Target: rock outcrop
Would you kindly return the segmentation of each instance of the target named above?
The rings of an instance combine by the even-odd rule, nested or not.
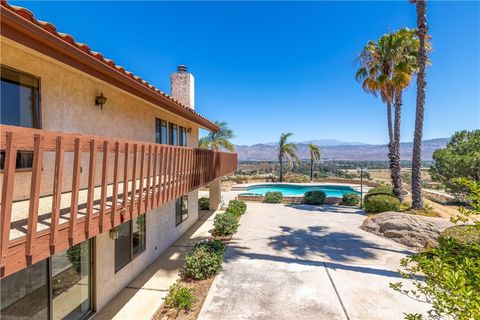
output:
[[[438,242],[438,237],[441,231],[442,231],[453,224],[447,219],[421,216],[406,213],[396,212],[384,212],[365,219],[361,227],[365,231],[385,237],[412,248],[421,249],[430,246],[435,246]]]

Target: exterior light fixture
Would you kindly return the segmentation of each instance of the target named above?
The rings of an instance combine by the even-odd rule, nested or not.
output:
[[[190,127],[188,127],[187,130],[188,133],[191,133],[192,132],[192,128]]]
[[[115,229],[111,229],[110,232],[110,238],[114,240],[118,239],[119,235],[119,231],[118,230],[114,228]]]
[[[95,105],[100,107],[101,109],[102,111],[103,109],[103,105],[106,103],[107,99],[103,94],[102,92],[100,95],[95,97]]]

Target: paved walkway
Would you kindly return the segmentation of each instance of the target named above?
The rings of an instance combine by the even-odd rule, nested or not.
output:
[[[153,263],[146,269],[114,298],[109,304],[92,318],[95,320],[108,320],[112,319],[121,320],[150,320],[159,308],[163,302],[168,293],[169,288],[179,277],[180,269],[183,267],[185,254],[193,247],[194,243],[206,239],[210,236],[210,231],[213,227],[214,212],[210,211],[200,211],[200,216],[198,221],[180,238],[171,246]]]
[[[410,252],[399,244],[363,231],[359,227],[365,218],[362,212],[352,208],[336,207],[316,207],[304,205],[287,206],[256,203],[248,203],[248,210],[241,220],[241,226],[227,250],[223,270],[215,279],[199,316],[202,320],[235,319],[319,319],[381,320],[403,319],[403,312],[425,312],[429,306],[404,296],[389,288],[389,283],[401,280],[396,272],[400,259]]]

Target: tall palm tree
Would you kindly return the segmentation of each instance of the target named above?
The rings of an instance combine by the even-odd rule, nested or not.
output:
[[[320,150],[318,146],[314,144],[309,144],[310,158],[310,180],[313,181],[313,172],[314,162],[320,160]]]
[[[215,151],[220,151],[221,149],[225,149],[231,152],[235,151],[233,144],[229,140],[234,137],[233,131],[227,127],[227,123],[223,122],[215,121],[215,123],[220,129],[216,132],[210,132],[207,136],[200,139],[199,142],[199,147],[203,149],[209,149]]]
[[[279,151],[278,155],[280,166],[280,182],[283,182],[283,161],[286,160],[290,164],[292,161],[299,162],[299,158],[297,156],[295,152],[298,149],[296,144],[292,143],[287,143],[288,138],[294,134],[292,133],[282,133],[279,142]]]
[[[392,84],[394,92],[394,120],[393,141],[390,149],[391,155],[391,173],[393,185],[393,193],[403,200],[400,157],[400,128],[403,91],[410,83],[413,73],[417,72],[417,65],[416,56],[418,51],[419,43],[418,39],[416,35],[416,30],[404,28],[394,33],[395,40],[395,46],[397,54],[392,76]]]
[[[397,196],[402,197],[402,187],[400,169],[400,156],[399,152],[400,136],[400,127],[402,96],[402,91],[409,83],[414,67],[411,52],[414,48],[412,39],[413,31],[408,29],[402,29],[397,32],[386,34],[380,37],[378,41],[369,41],[357,59],[361,66],[357,72],[356,79],[362,82],[362,88],[367,92],[376,96],[380,95],[382,100],[387,105],[387,119],[389,139],[389,159],[391,176],[394,192]],[[392,130],[392,120],[391,107],[393,103],[395,107],[394,125]]]
[[[428,62],[427,53],[428,46],[427,41],[427,34],[428,30],[426,13],[427,7],[426,0],[415,0],[410,2],[416,3],[417,24],[419,43],[419,49],[417,55],[418,68],[417,81],[416,111],[414,137],[413,143],[412,166],[412,207],[415,209],[419,209],[423,208],[423,201],[421,195],[422,190],[421,185],[421,158],[424,114],[426,90],[426,67]]]

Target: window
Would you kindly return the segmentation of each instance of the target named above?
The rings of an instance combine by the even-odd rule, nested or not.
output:
[[[129,263],[146,249],[146,238],[145,219],[145,215],[141,215],[128,222],[124,223],[117,227],[118,236],[115,240],[115,272],[117,272]]]
[[[0,313],[0,318],[9,320],[28,319],[60,319],[77,320],[83,318],[92,311],[91,294],[91,241],[85,241],[49,258],[28,267],[5,278],[0,281],[1,294]]]
[[[176,124],[170,123],[169,124],[169,144],[172,145],[178,145],[178,127]]]
[[[188,218],[188,195],[184,195],[176,199],[175,207],[175,211],[176,225],[177,226]]]
[[[179,145],[182,146],[187,146],[187,129],[184,127],[180,126],[179,129],[180,134],[179,137]]]
[[[0,124],[34,128],[40,128],[39,109],[39,80],[34,77],[3,66],[1,68],[1,103]],[[33,153],[19,150],[17,154],[16,165],[16,169],[28,168],[32,168],[33,157]],[[4,170],[5,156],[5,150],[0,150],[0,170]]]
[[[155,140],[156,138],[156,143],[165,144],[167,144],[167,122],[163,120],[156,118],[156,135]]]

